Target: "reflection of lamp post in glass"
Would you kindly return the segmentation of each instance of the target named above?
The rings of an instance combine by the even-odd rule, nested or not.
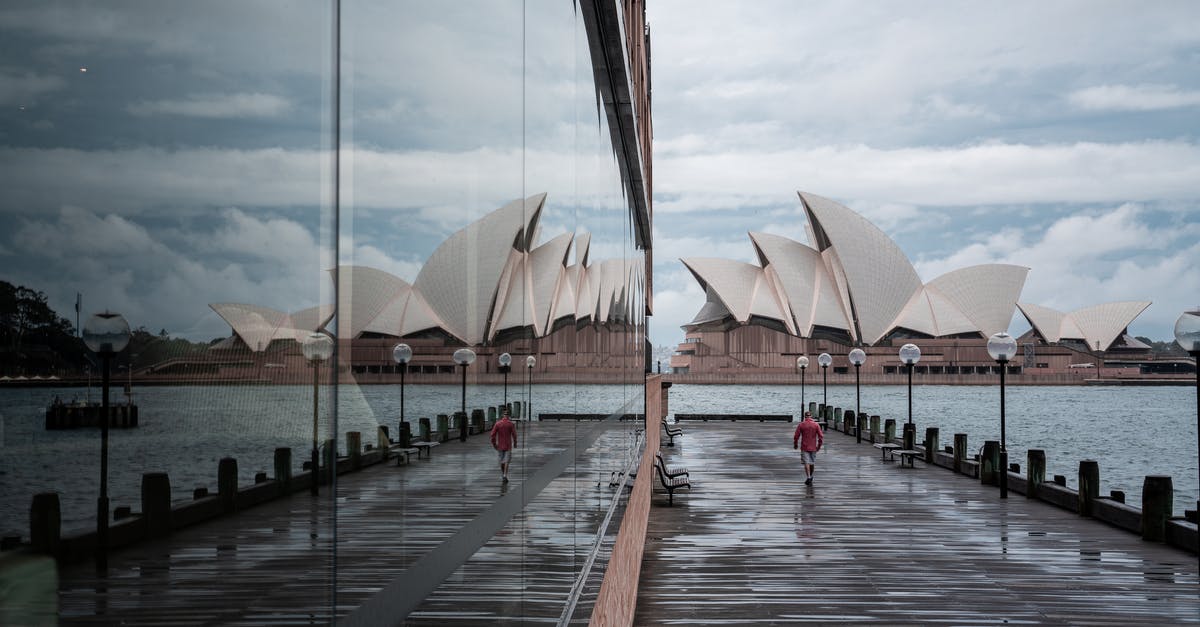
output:
[[[107,569],[107,554],[109,531],[109,504],[107,492],[109,415],[110,409],[109,397],[110,363],[113,356],[126,348],[130,338],[130,329],[126,320],[119,314],[107,311],[93,315],[82,328],[83,339],[87,347],[100,357],[102,364],[102,399],[100,419],[101,429],[101,451],[100,492],[97,505],[97,541],[95,558],[97,569],[103,570]]]
[[[1000,485],[1000,498],[1007,498],[1007,489],[1008,459],[1006,447],[1005,412],[1005,377],[1008,363],[1015,355],[1017,348],[1017,342],[1012,336],[1005,332],[999,332],[990,337],[987,344],[987,349],[990,356],[997,361],[1000,367],[1000,442],[999,459],[1000,473],[999,477]]]
[[[908,373],[908,424],[912,425],[912,375],[914,365],[920,360],[921,354],[919,347],[911,343],[907,343],[901,347],[899,354],[900,360],[906,365]]]
[[[310,364],[313,370],[313,430],[311,456],[312,478],[310,493],[317,496],[320,477],[320,463],[318,438],[319,430],[319,424],[318,417],[319,397],[318,393],[320,368],[321,364],[331,356],[333,351],[333,340],[327,335],[315,332],[307,335],[302,342],[302,352],[304,357]]]
[[[1195,359],[1197,407],[1197,446],[1198,456],[1200,456],[1200,308],[1192,311],[1183,313],[1177,320],[1174,330],[1175,337],[1178,344],[1187,351]],[[1197,511],[1200,515],[1200,496],[1198,496]]]
[[[400,343],[395,346],[393,350],[393,360],[397,363],[401,378],[401,393],[400,416],[400,422],[398,426],[397,438],[398,442],[404,429],[405,419],[405,377],[409,362],[411,359],[413,352],[410,346],[404,343]]]
[[[532,373],[537,359],[531,355],[526,358],[527,376],[527,385],[528,391],[527,395],[528,403],[527,413],[529,421],[533,419],[532,400]]]
[[[801,421],[803,421],[803,415],[806,410],[805,397],[805,374],[810,361],[807,356],[799,356],[796,361],[797,366],[800,370],[801,376],[801,389],[802,393],[801,402]]]
[[[466,403],[465,405],[467,367],[473,363],[476,358],[476,354],[471,350],[467,348],[463,348],[455,351],[453,355],[453,360],[461,367],[462,377],[461,414],[459,419],[460,441],[465,441],[466,437]]]
[[[823,402],[828,408],[827,393],[827,367],[832,364],[832,358],[830,354],[826,353],[823,353],[818,356],[818,363],[822,369],[823,381]]]
[[[504,389],[503,400],[503,406],[507,408],[507,379],[511,368],[512,356],[507,352],[500,354],[498,361],[500,366],[500,370],[503,375],[503,385]]]
[[[865,362],[866,356],[865,352],[861,348],[856,348],[849,352],[848,359],[854,365],[856,374],[856,410],[855,414],[856,420],[856,441],[861,444],[862,438],[861,429],[857,427],[862,422],[858,419],[861,412],[860,379],[860,367]]]

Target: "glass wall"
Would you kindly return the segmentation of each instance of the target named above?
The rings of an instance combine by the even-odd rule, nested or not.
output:
[[[585,615],[605,558],[597,540],[612,508],[639,441],[645,356],[644,267],[579,5],[472,2],[241,3],[25,2],[0,7],[0,183],[3,342],[0,348],[0,497],[6,551],[0,554],[0,578],[20,555],[56,555],[39,563],[58,583],[43,583],[30,612],[152,620],[180,610],[218,622],[250,620],[431,622],[448,615],[485,620],[550,619]],[[80,335],[93,313],[119,312],[131,328],[129,346],[106,357],[87,349]],[[507,406],[517,426],[506,477],[489,434]],[[106,438],[101,380],[110,376]]]

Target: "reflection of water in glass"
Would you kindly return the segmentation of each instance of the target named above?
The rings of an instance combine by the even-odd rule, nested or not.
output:
[[[202,484],[215,493],[218,462],[223,457],[237,458],[241,485],[252,483],[255,472],[273,473],[275,447],[291,447],[294,473],[308,460],[312,441],[312,386],[295,386],[229,386],[146,387],[134,390],[141,420],[138,429],[110,429],[108,486],[112,507],[127,505],[140,510],[140,485],[142,472],[168,472],[175,502],[190,501],[193,488]],[[28,512],[33,493],[59,491],[64,532],[92,527],[99,482],[99,429],[45,431],[44,408],[56,395],[65,402],[86,397],[86,390],[75,388],[0,389],[0,433],[3,437],[0,453],[0,533],[28,537]],[[345,451],[345,432],[361,431],[363,444],[375,443],[377,426],[385,423],[395,438],[400,404],[398,386],[341,386],[338,390],[337,430],[340,450]],[[533,385],[534,407],[557,412],[613,412],[639,398],[640,386],[601,385]],[[406,416],[416,432],[417,419],[456,412],[462,403],[460,386],[408,385],[406,392]],[[476,385],[467,387],[467,408],[501,404],[503,393],[501,385]],[[328,386],[320,388],[320,440],[329,437]],[[509,399],[526,401],[524,386],[509,386]],[[119,388],[112,388],[113,401],[124,400]]]
[[[1102,496],[1112,490],[1124,490],[1128,504],[1140,507],[1142,481],[1147,474],[1172,475],[1176,516],[1196,507],[1197,485],[1195,390],[1190,387],[1157,387],[1007,386],[1006,391],[1006,434],[1010,461],[1025,468],[1027,448],[1040,448],[1046,451],[1048,478],[1056,474],[1065,475],[1070,486],[1077,485],[1079,460],[1099,460]],[[975,451],[988,439],[999,439],[999,386],[923,386],[915,382],[913,390],[913,418],[920,441],[926,427],[938,427],[942,447],[953,443],[954,433],[967,433],[969,446]],[[800,400],[800,386],[708,385],[674,385],[670,390],[670,411],[681,413],[795,413]],[[907,420],[907,386],[862,386],[862,411],[896,419],[898,426]],[[855,400],[854,385],[830,385],[828,399],[831,405],[854,409]],[[822,402],[820,381],[806,386],[805,401]]]

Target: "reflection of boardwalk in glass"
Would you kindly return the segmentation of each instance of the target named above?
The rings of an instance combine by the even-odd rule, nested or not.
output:
[[[667,462],[690,468],[693,490],[668,509],[662,490],[655,492],[639,589],[636,624],[734,622],[794,622],[900,624],[947,622],[962,624],[1017,622],[1042,623],[1169,624],[1200,621],[1196,556],[1013,494],[1001,502],[996,489],[934,467],[901,468],[881,461],[877,450],[836,432],[827,435],[827,447],[817,458],[815,486],[805,486],[799,456],[792,450],[790,425],[689,423],[685,441],[669,453]]]
[[[433,460],[415,460],[407,467],[380,465],[339,477],[336,513],[325,490],[316,502],[305,492],[111,555],[108,581],[99,582],[90,563],[70,566],[61,573],[60,599],[62,622],[195,623],[324,623],[347,614],[385,590],[402,592],[385,610],[409,606],[412,621],[441,622],[447,614],[485,621],[524,616],[557,618],[615,490],[608,488],[609,473],[625,462],[620,451],[628,445],[633,423],[519,423],[522,445],[515,451],[509,487],[501,485],[495,454],[484,435],[440,446]],[[571,467],[573,441],[579,445],[580,464]],[[581,602],[580,616],[591,610]]]

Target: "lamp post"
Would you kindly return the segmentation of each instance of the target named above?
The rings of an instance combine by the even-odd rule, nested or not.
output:
[[[453,355],[453,360],[460,366],[462,374],[462,386],[460,424],[460,441],[466,441],[466,427],[467,419],[465,398],[466,392],[466,376],[468,366],[473,363],[476,358],[476,354],[471,350],[467,348],[463,348],[455,351]]]
[[[401,389],[400,420],[397,433],[398,442],[404,429],[405,419],[405,378],[408,364],[411,359],[413,352],[410,346],[404,343],[398,343],[393,350],[393,359],[398,365],[401,378]]]
[[[1000,440],[999,459],[1000,473],[999,477],[1000,493],[1000,498],[1007,499],[1007,477],[1008,459],[1006,447],[1005,408],[1005,379],[1008,361],[1015,356],[1017,348],[1016,340],[1006,332],[999,332],[990,337],[987,344],[988,353],[1000,366]]]
[[[333,347],[333,341],[329,336],[322,333],[313,332],[307,335],[302,342],[302,353],[313,369],[313,430],[311,456],[312,478],[310,493],[315,496],[319,494],[320,466],[319,444],[318,440],[319,428],[319,385],[320,365],[332,355]]]
[[[914,365],[920,360],[921,352],[918,346],[911,343],[907,343],[901,347],[899,354],[900,360],[906,365],[908,373],[908,424],[912,425],[912,375]]]
[[[805,397],[805,375],[810,359],[806,356],[799,356],[796,361],[797,366],[800,370],[801,376],[801,390],[802,394],[801,401],[801,421],[803,421],[803,415],[806,410]]]
[[[95,559],[97,569],[103,571],[107,569],[107,553],[109,533],[109,502],[107,492],[109,416],[110,408],[109,398],[110,364],[112,357],[126,348],[131,335],[128,323],[120,314],[107,311],[91,316],[82,329],[83,338],[86,346],[100,357],[102,364],[102,399],[100,420],[101,430],[101,453],[100,492],[97,504],[97,539]]]
[[[1200,457],[1200,308],[1189,312],[1184,312],[1177,320],[1174,330],[1175,337],[1178,344],[1187,351],[1195,359],[1197,408],[1197,452]],[[1197,511],[1200,515],[1200,496],[1198,496]]]
[[[503,379],[504,383],[503,405],[507,408],[507,379],[511,368],[512,356],[507,352],[500,354],[498,361],[500,366],[500,372],[504,375]]]
[[[827,393],[827,368],[832,362],[832,358],[830,354],[826,353],[821,353],[818,357],[818,363],[822,369],[823,381],[823,402],[828,408]]]
[[[857,443],[862,443],[862,438],[861,429],[857,428],[860,423],[857,419],[861,413],[860,378],[860,367],[865,362],[866,356],[865,352],[861,348],[856,348],[849,352],[848,359],[854,365],[856,374],[856,410],[855,414],[856,420],[856,439]]]
[[[532,375],[533,369],[536,363],[536,358],[531,355],[526,358],[527,376],[527,396],[528,400],[527,415],[529,420],[532,420],[533,415],[532,411]]]

